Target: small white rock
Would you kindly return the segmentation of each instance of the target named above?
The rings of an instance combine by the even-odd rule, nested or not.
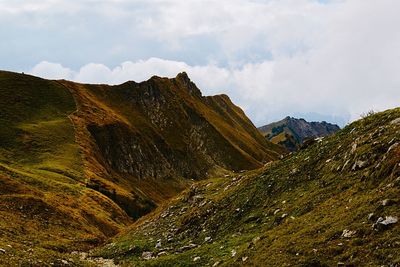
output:
[[[153,257],[152,252],[146,251],[148,252],[143,252],[141,257],[145,260],[149,260]]]
[[[161,246],[161,240],[159,240],[161,239],[157,240],[157,242],[155,246],[155,248],[161,248],[162,244]]]
[[[353,237],[356,233],[356,231],[353,231],[346,229],[344,231],[343,229],[342,237],[349,238]]]
[[[400,124],[400,118],[397,118],[393,120],[389,123],[393,125],[394,124]]]
[[[234,257],[235,257],[237,253],[236,250],[233,249],[231,252],[231,256]]]

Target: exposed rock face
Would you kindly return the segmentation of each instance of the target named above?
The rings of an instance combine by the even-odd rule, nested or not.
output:
[[[116,86],[78,84],[65,81],[60,82],[73,93],[79,110],[72,116],[77,132],[77,139],[84,153],[86,172],[91,185],[107,195],[116,195],[117,202],[123,196],[133,199],[142,199],[143,205],[146,211],[152,207],[145,200],[151,199],[155,204],[183,189],[189,180],[205,178],[212,174],[227,170],[236,171],[254,169],[272,160],[277,159],[284,149],[269,142],[261,135],[239,107],[235,106],[226,95],[204,97],[196,86],[185,73],[180,73],[173,79],[154,77],[147,81],[139,83],[130,81]],[[110,192],[109,180],[122,186],[121,191]]]
[[[280,121],[269,124],[258,128],[266,138],[274,143],[283,145],[285,147],[290,151],[294,151],[298,149],[307,139],[313,138],[324,137],[332,134],[340,130],[340,127],[334,124],[328,123],[324,121],[322,122],[308,122],[303,119],[298,119],[290,117],[286,117],[286,118]]]

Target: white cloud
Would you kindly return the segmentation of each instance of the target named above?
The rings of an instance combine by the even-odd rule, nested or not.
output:
[[[206,94],[228,93],[236,103],[243,107],[257,124],[300,113],[305,114],[314,112],[355,119],[363,112],[370,109],[381,110],[399,105],[400,101],[400,31],[396,28],[400,23],[400,0],[334,0],[328,1],[306,0],[186,0],[136,0],[132,1],[122,0],[108,1],[92,0],[70,1],[65,0],[25,1],[6,1],[0,1],[0,23],[11,26],[0,29],[4,42],[0,43],[0,55],[4,62],[12,62],[16,58],[28,58],[31,66],[45,59],[51,62],[59,62],[63,65],[42,62],[30,71],[34,74],[51,78],[63,77],[78,81],[97,83],[119,83],[128,80],[142,81],[153,75],[173,76],[184,69]],[[98,64],[88,62],[103,62]]]
[[[41,62],[35,66],[30,71],[31,74],[47,78],[48,79],[74,79],[74,72],[71,70],[62,66],[61,64],[48,62],[46,61],[42,61],[44,62]]]

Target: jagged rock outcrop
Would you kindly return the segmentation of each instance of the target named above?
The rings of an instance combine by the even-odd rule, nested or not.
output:
[[[87,168],[91,170],[93,180],[98,180],[102,177],[116,174],[126,180],[145,179],[159,179],[159,180],[183,178],[190,179],[203,179],[213,172],[228,170],[236,171],[256,168],[278,157],[283,150],[264,140],[244,113],[225,96],[203,97],[200,91],[184,72],[173,79],[154,77],[142,83],[129,82],[116,86],[94,85],[85,85],[62,81],[61,83],[73,93],[78,104],[78,110],[74,115],[75,126],[84,134],[78,137],[78,141],[82,146],[88,160]]]
[[[340,127],[334,124],[328,123],[324,121],[320,122],[307,122],[306,120],[293,118],[288,116],[284,119],[280,121],[269,124],[258,128],[267,139],[276,144],[282,145],[290,151],[294,151],[300,148],[303,143],[308,139],[328,136],[340,130]]]

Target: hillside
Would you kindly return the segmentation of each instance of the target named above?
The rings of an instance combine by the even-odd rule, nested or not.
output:
[[[276,144],[282,145],[290,151],[295,151],[301,147],[305,140],[312,138],[324,137],[332,134],[340,130],[340,127],[334,124],[328,123],[324,121],[322,122],[308,122],[303,119],[298,119],[290,117],[283,118],[283,120],[266,125],[258,128],[265,137],[270,141]]]
[[[400,108],[372,115],[351,124],[337,133],[283,159],[269,164],[262,169],[223,177],[218,177],[197,183],[180,195],[151,214],[141,219],[128,229],[111,240],[107,245],[94,251],[91,255],[110,258],[122,266],[174,266],[178,263],[183,266],[398,266],[400,262],[400,224],[398,220],[400,215]]]
[[[43,261],[61,266],[60,258],[73,250],[83,251],[97,245],[186,188],[195,180],[200,180],[215,175],[257,168],[279,157],[283,149],[265,140],[239,107],[235,106],[226,95],[204,97],[184,72],[172,79],[156,77],[142,83],[128,82],[116,86],[80,84],[67,81],[53,81],[22,74],[0,71],[0,80],[0,265],[40,265]],[[70,256],[77,261],[78,255]]]

